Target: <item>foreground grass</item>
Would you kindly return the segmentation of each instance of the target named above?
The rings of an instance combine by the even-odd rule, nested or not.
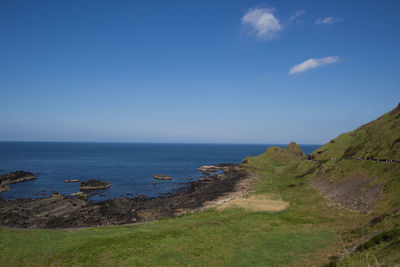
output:
[[[331,204],[309,186],[307,178],[299,179],[294,177],[314,167],[312,162],[293,162],[283,165],[266,164],[255,157],[248,162],[251,169],[256,169],[260,176],[255,195],[268,195],[287,202],[291,205],[285,210],[277,213],[255,212],[234,208],[221,211],[213,210],[171,219],[165,219],[155,222],[141,225],[101,227],[68,232],[49,230],[0,230],[0,266],[20,266],[24,265],[41,266],[55,265],[66,266],[78,265],[85,266],[101,265],[136,266],[239,266],[322,265],[328,262],[330,256],[339,255],[352,240],[343,235],[348,229],[357,228],[366,216],[358,214]]]

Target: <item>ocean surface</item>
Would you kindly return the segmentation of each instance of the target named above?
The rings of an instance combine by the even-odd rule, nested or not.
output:
[[[108,180],[111,184],[111,188],[95,192],[106,194],[104,196],[95,195],[90,199],[97,201],[119,197],[133,197],[143,193],[150,198],[162,195],[182,187],[185,183],[189,182],[188,178],[198,179],[203,174],[197,169],[199,166],[223,163],[240,163],[242,159],[249,155],[255,156],[264,152],[269,145],[207,144],[161,144],[127,143],[83,143],[61,142],[0,142],[0,174],[20,170],[28,171],[36,174],[38,179],[10,185],[11,191],[0,193],[0,198],[10,199],[15,198],[40,198],[51,195],[52,190],[67,195],[79,191],[79,183],[64,183],[64,179],[79,179],[83,181],[93,179]],[[162,181],[154,180],[152,176],[157,173],[173,176],[173,181]],[[303,151],[307,154],[316,149],[319,145],[300,145]],[[283,148],[286,145],[277,145]],[[151,184],[155,181],[156,185]]]

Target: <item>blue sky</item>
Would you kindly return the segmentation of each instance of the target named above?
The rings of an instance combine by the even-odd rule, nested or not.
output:
[[[305,144],[320,144],[373,119],[395,107],[400,100],[400,1],[245,1],[241,0],[213,1],[102,1],[96,0],[68,1],[32,1],[2,0],[0,6],[0,140],[40,141],[171,142],[254,143],[287,143],[293,140]]]

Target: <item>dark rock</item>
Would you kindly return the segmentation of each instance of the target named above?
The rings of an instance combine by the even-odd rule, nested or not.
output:
[[[14,172],[8,173],[1,175],[0,176],[0,184],[4,185],[7,184],[17,183],[26,181],[34,179],[36,179],[36,177],[33,173],[22,171],[18,171]]]
[[[307,157],[308,160],[315,160],[315,155],[309,154]]]
[[[81,182],[80,185],[80,190],[83,191],[97,190],[101,189],[105,189],[110,188],[110,184],[108,181],[94,180],[93,179],[86,182]]]
[[[213,181],[213,179],[209,177],[202,177],[197,180],[201,181]]]
[[[73,197],[77,197],[76,196],[80,197],[84,195],[84,193],[80,191],[79,192],[73,193],[69,196]]]
[[[204,165],[206,166],[202,166],[197,169],[199,170],[204,174],[211,174],[211,173],[219,171],[224,169],[225,168],[224,166],[212,165]]]
[[[375,225],[381,222],[388,217],[388,214],[383,214],[378,216],[377,216],[373,218],[370,222],[371,225]]]
[[[10,189],[10,187],[2,184],[0,186],[0,193],[3,192],[9,191]]]
[[[244,159],[240,162],[243,164],[244,164],[248,163],[248,159]]]
[[[156,182],[152,182],[152,185],[156,185],[157,183]]]
[[[170,180],[174,179],[172,177],[168,175],[158,174],[154,174],[153,177],[154,179],[161,180]]]
[[[140,200],[144,200],[148,197],[145,196],[147,195],[141,194],[137,196],[137,199]]]

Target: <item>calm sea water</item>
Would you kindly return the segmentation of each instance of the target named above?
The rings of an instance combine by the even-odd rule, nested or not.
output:
[[[194,144],[147,144],[125,143],[82,143],[38,142],[0,142],[0,174],[18,170],[22,170],[35,173],[39,179],[10,185],[12,189],[7,192],[0,193],[0,197],[8,199],[17,198],[34,198],[47,196],[51,194],[51,190],[65,194],[69,194],[79,191],[79,183],[64,183],[65,179],[77,178],[81,180],[98,179],[111,182],[111,188],[101,191],[105,196],[94,196],[92,200],[101,200],[118,197],[123,197],[130,193],[134,196],[142,194],[152,197],[170,192],[188,182],[188,177],[199,178],[202,174],[197,168],[203,165],[226,163],[240,163],[242,159],[249,155],[258,155],[264,152],[269,145]],[[152,184],[153,180],[152,176],[157,173],[174,176],[173,181],[156,181],[157,185]],[[306,155],[316,149],[318,145],[300,145]],[[39,192],[43,195],[35,195]]]

